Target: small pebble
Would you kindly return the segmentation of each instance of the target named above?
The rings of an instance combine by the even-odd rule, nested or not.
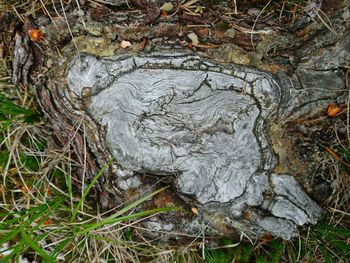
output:
[[[257,8],[250,8],[247,12],[249,15],[254,16],[258,16],[261,12],[261,10]]]
[[[327,200],[331,193],[331,189],[328,183],[326,182],[322,182],[315,185],[313,191],[313,197],[316,201],[321,202],[323,202]]]
[[[225,36],[230,38],[234,38],[236,31],[235,29],[231,28],[227,30],[226,30],[224,34]]]

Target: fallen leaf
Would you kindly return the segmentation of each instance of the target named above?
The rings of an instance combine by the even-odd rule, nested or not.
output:
[[[330,104],[327,109],[327,114],[329,117],[333,117],[337,115],[338,113],[342,111],[342,108],[336,105],[332,104]]]
[[[193,32],[189,34],[188,33],[188,38],[190,39],[193,46],[195,46],[199,44],[198,36],[194,33]]]
[[[267,243],[271,241],[272,239],[273,241],[273,235],[271,233],[267,232],[265,232],[262,236],[261,241],[266,244]]]
[[[140,44],[140,49],[142,52],[145,48],[147,44],[148,40],[148,39],[149,38],[145,37],[143,38],[142,39],[142,40]]]
[[[247,210],[244,210],[243,213],[243,218],[247,220],[251,220],[252,219],[252,215],[251,211]]]
[[[164,3],[160,8],[160,10],[167,12],[169,12],[173,9],[174,5],[170,2],[166,2],[168,3]]]
[[[38,42],[42,42],[44,40],[44,36],[43,32],[39,29],[29,29],[28,32],[29,38],[33,41]]]
[[[198,209],[194,207],[192,207],[191,210],[194,214],[198,215],[199,213]]]
[[[43,223],[43,225],[51,225],[55,222],[51,219],[46,219]]]
[[[123,40],[122,40],[120,44],[120,46],[124,49],[130,47],[131,47],[131,42]]]

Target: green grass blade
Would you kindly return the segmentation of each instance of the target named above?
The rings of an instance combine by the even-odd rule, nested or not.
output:
[[[166,189],[168,187],[164,187],[139,199],[125,207],[120,210],[102,221],[97,224],[93,224],[88,226],[87,229],[89,230],[85,231],[84,232],[84,233],[90,231],[90,230],[98,228],[100,226],[95,226],[99,224],[103,226],[102,222],[107,221],[112,221],[116,218],[128,211],[136,207],[140,204],[144,202],[160,192]],[[92,229],[89,229],[90,228]]]
[[[23,214],[22,219],[27,217],[31,217],[27,219],[26,218],[24,222],[18,226],[15,227],[15,229],[11,230],[7,235],[0,239],[0,244],[2,244],[9,241],[18,235],[22,229],[27,229],[30,225],[44,214],[47,213],[47,217],[50,214],[46,212],[50,209],[53,210],[65,199],[61,198],[57,198],[56,200],[47,204],[43,204],[37,207],[27,210],[25,211],[28,212]],[[37,212],[36,214],[34,213]]]
[[[73,210],[74,212],[73,208],[74,206],[73,199],[73,195],[72,180],[71,165],[68,165],[68,174],[66,183],[67,185],[67,189],[70,200],[70,205],[71,211]]]
[[[332,260],[332,258],[329,251],[328,251],[324,245],[321,245],[320,249],[322,253],[324,259],[326,263],[330,263],[334,262]]]
[[[15,104],[10,100],[4,96],[5,95],[0,94],[0,113],[2,114],[17,115],[22,114],[27,116],[31,116],[36,114],[32,111],[33,110],[23,108]]]
[[[11,254],[8,255],[2,258],[0,262],[2,263],[13,262],[12,259],[12,258],[20,255],[21,253],[22,255],[22,251],[24,251],[27,245],[25,241],[23,240],[20,241],[20,242],[16,244]]]
[[[71,236],[69,237],[68,237],[63,240],[56,246],[55,250],[51,253],[51,257],[52,257],[56,258],[59,254],[67,245],[73,238],[75,236]]]
[[[70,237],[65,239],[61,242],[60,242],[51,255],[52,256],[56,258],[59,254],[68,244],[73,238],[74,237]]]
[[[109,217],[107,218],[109,219],[113,219],[119,216],[132,209],[133,209],[139,205],[152,197],[160,192],[164,191],[167,187],[164,187],[160,189],[145,196],[128,205],[115,213]]]
[[[181,210],[180,208],[172,206],[173,207],[167,207],[152,209],[132,214],[131,215],[121,216],[113,219],[107,218],[95,224],[88,225],[86,228],[76,233],[77,234],[85,234],[92,230],[108,225],[116,223],[127,220],[135,219],[145,217],[149,215],[150,215],[162,212],[175,211]]]
[[[21,230],[21,235],[23,239],[29,246],[45,260],[45,262],[55,262],[55,258],[52,257],[47,254],[34,240],[32,240],[30,236],[22,229]]]
[[[92,188],[98,180],[103,174],[105,170],[106,170],[109,165],[110,162],[106,163],[108,164],[105,164],[95,177],[93,179],[90,184],[89,184],[87,188],[83,193],[82,197],[80,198],[79,202],[75,208],[72,214],[71,221],[72,222],[74,222],[76,218],[77,214],[83,203],[88,194]]]

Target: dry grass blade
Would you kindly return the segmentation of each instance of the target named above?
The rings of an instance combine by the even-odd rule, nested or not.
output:
[[[234,14],[237,15],[238,13],[237,4],[236,0],[233,0],[234,8]]]
[[[185,14],[196,16],[200,16],[201,14],[196,12],[198,5],[194,5],[200,1],[201,0],[191,0],[187,2],[186,1],[181,2],[178,6],[176,10],[172,15],[173,17],[179,10],[183,10]]]
[[[347,167],[350,168],[350,164],[346,162],[343,160],[342,159],[336,152],[329,147],[328,146],[325,148],[327,152],[329,152],[332,157],[333,157],[338,161]]]
[[[80,53],[75,39],[74,35],[72,31],[68,20],[67,15],[65,11],[65,8],[62,0],[60,0],[60,2],[62,10],[64,17],[64,19],[66,23],[69,33],[70,34],[75,48],[77,52],[79,57],[80,57]],[[56,7],[55,10],[58,16],[60,16],[59,13],[58,14]]]
[[[271,34],[272,30],[270,29],[264,29],[258,30],[248,29],[235,24],[231,24],[232,28],[236,29],[241,32],[245,34],[252,34],[250,35],[259,34]]]
[[[350,146],[350,82],[350,69],[347,69],[345,76],[345,83],[348,90],[348,96],[346,101],[347,107],[346,113],[347,115],[346,126],[347,132],[347,136],[348,146]]]
[[[311,17],[311,19],[314,19],[316,16],[326,28],[334,34],[336,35],[337,33],[334,29],[329,19],[325,13],[320,9],[321,4],[316,2],[309,2],[309,4],[305,7],[305,11],[306,11],[309,17]]]
[[[255,20],[254,21],[251,31],[252,32],[254,32],[254,29],[257,22],[261,15],[270,4],[272,1],[273,0],[269,0],[268,2],[259,13]],[[253,35],[251,32],[251,44],[254,50],[255,50],[255,47],[253,39]]]

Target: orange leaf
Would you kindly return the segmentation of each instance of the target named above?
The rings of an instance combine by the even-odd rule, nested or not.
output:
[[[39,29],[29,29],[28,32],[28,34],[31,40],[37,42],[42,42],[44,40],[44,36],[43,32]]]
[[[332,104],[330,104],[327,109],[327,114],[329,117],[333,117],[337,115],[338,113],[342,111],[342,108],[336,105]]]
[[[43,223],[43,225],[51,225],[55,222],[51,219],[46,219]]]
[[[265,232],[262,236],[261,241],[262,239],[262,242],[266,243],[270,242],[273,238],[272,234],[268,233],[270,232]]]

